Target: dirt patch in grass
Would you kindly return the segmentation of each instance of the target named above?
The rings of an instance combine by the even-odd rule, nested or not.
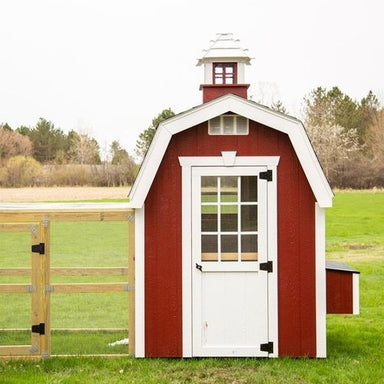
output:
[[[129,192],[130,187],[54,187],[50,188],[40,187],[35,187],[31,188],[0,188],[0,202],[25,202],[50,201],[79,200],[114,199],[126,199]]]

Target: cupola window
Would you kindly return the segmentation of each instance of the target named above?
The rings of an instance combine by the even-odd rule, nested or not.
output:
[[[248,135],[249,127],[249,120],[244,117],[237,115],[230,114],[226,114],[217,117],[213,119],[209,120],[208,131],[209,135]]]
[[[236,74],[236,63],[213,63],[213,83],[216,84],[235,84],[237,83]]]

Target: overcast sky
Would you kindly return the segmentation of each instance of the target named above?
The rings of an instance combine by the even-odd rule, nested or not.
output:
[[[253,100],[268,104],[271,98],[280,99],[292,115],[299,117],[303,97],[317,86],[331,87],[335,85],[354,99],[360,100],[371,90],[383,99],[384,92],[384,0],[136,0],[0,0],[0,123],[7,123],[14,129],[21,125],[34,126],[42,116],[66,132],[72,129],[87,133],[96,138],[104,152],[113,140],[118,140],[132,155],[139,133],[150,125],[152,118],[166,108],[171,108],[177,113],[200,104],[202,99],[199,86],[203,81],[203,68],[196,66],[197,60],[218,32],[233,33],[254,59],[246,74]]]

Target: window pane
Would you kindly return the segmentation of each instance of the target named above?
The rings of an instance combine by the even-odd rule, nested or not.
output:
[[[221,132],[221,119],[220,117],[216,117],[216,118],[209,120],[209,134],[216,135],[220,134]]]
[[[237,235],[225,235],[221,236],[221,260],[224,261],[237,261],[238,259],[238,240]]]
[[[215,84],[223,84],[223,79],[222,75],[215,75]]]
[[[201,179],[201,202],[206,203],[213,202],[217,202],[218,198],[217,177],[213,176],[202,176]]]
[[[204,232],[216,232],[218,229],[217,221],[218,219],[217,210],[217,206],[202,206],[201,227],[201,231]]]
[[[233,134],[234,132],[234,117],[232,116],[224,116],[223,119],[223,134]]]
[[[228,65],[225,70],[228,75],[232,75],[233,73],[233,66]]]
[[[225,177],[221,177],[221,187],[220,194],[221,202],[237,202],[238,200],[238,189],[237,182],[238,178],[235,176],[227,176]]]
[[[221,231],[224,232],[237,232],[238,226],[238,217],[237,212],[233,213],[222,213],[221,216]],[[235,206],[230,206],[231,209],[237,209],[237,207]],[[226,207],[224,208],[228,208],[230,207]]]
[[[202,235],[201,239],[202,255],[202,261],[218,261],[218,239],[216,235]]]
[[[236,120],[237,130],[237,134],[248,134],[248,121],[246,118],[239,116],[237,116]]]
[[[225,84],[233,84],[233,76],[231,75],[226,75],[225,78]]]
[[[222,74],[223,72],[223,67],[218,65],[216,66],[215,67],[215,73],[218,74]]]
[[[257,202],[257,176],[244,176],[242,177],[241,178],[241,202]]]
[[[241,231],[257,231],[257,206],[255,205],[245,205],[241,206]]]
[[[249,132],[248,119],[241,116],[225,114],[216,118],[209,120],[208,131],[210,135],[247,135]],[[226,80],[227,84],[232,84],[233,78],[231,79],[226,74]],[[217,81],[221,81],[222,85],[223,78]]]
[[[241,240],[241,260],[244,261],[257,261],[258,259],[258,252],[257,247],[258,249],[257,235],[242,235]]]

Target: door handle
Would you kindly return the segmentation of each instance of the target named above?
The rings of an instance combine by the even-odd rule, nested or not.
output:
[[[197,270],[198,269],[201,273],[202,271],[202,265],[199,265],[197,262],[195,266]]]

